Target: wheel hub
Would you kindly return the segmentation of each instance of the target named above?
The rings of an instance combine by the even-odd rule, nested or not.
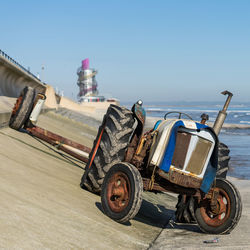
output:
[[[209,205],[209,204],[211,200],[210,199],[206,199],[202,202],[201,207],[201,214],[208,225],[215,227],[222,225],[228,218],[230,213],[231,208],[230,204],[230,200],[228,194],[222,189],[217,190],[219,191],[218,195],[216,199],[216,204],[212,205],[214,206]]]
[[[118,172],[111,176],[111,177],[108,183],[107,188],[107,197],[108,203],[112,211],[119,213],[120,212],[124,210],[128,205],[130,197],[130,191],[131,189],[129,180],[126,174],[122,172]]]

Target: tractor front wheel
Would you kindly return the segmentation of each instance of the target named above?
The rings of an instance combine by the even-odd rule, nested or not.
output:
[[[213,205],[211,201],[211,196],[206,195],[204,199],[202,199],[197,208],[195,212],[196,218],[198,225],[203,232],[213,234],[224,234],[228,233],[234,229],[240,219],[242,210],[242,206],[240,194],[234,185],[227,180],[223,179],[216,179],[216,184],[214,188],[217,192],[216,199]],[[213,188],[211,191],[213,192]]]
[[[132,165],[128,163],[123,162],[113,165],[105,176],[102,186],[101,195],[101,201],[103,210],[106,215],[117,222],[124,223],[128,221],[134,217],[138,212],[141,206],[142,199],[143,185],[142,179],[140,174],[138,170]]]

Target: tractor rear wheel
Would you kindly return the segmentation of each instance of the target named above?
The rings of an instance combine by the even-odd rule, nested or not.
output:
[[[131,164],[123,162],[113,165],[105,176],[102,186],[101,195],[101,202],[104,213],[109,217],[117,222],[124,223],[134,218],[134,217],[138,212],[141,206],[142,200],[143,184],[141,176],[137,168]]]
[[[228,146],[223,143],[220,142],[218,148],[218,167],[216,175],[217,178],[221,178],[225,179],[228,171],[229,169],[229,165],[230,157],[229,155],[230,151],[228,147]]]
[[[178,201],[176,205],[176,211],[175,213],[176,221],[182,223],[187,223],[196,222],[195,213],[194,214],[195,208],[195,199],[191,196],[183,195],[179,195],[178,197]],[[218,170],[217,168],[216,178],[220,178],[225,179],[229,168],[229,163],[230,157],[229,155],[230,151],[228,147],[228,146],[223,143],[220,142],[218,146]]]
[[[196,218],[198,225],[203,232],[213,234],[223,234],[230,233],[235,227],[239,221],[241,216],[242,211],[242,207],[241,198],[239,193],[235,186],[227,180],[223,179],[216,179],[215,189],[217,190],[218,194],[216,200],[216,204],[212,206],[210,197],[206,197],[199,203],[197,208],[195,212]]]
[[[34,103],[35,94],[35,90],[33,88],[26,86],[21,92],[19,97],[17,99],[12,111],[11,116],[9,122],[9,127],[14,128],[12,129],[18,130],[24,126],[26,122],[27,122],[32,110]]]
[[[100,193],[103,181],[106,174],[109,170],[111,166],[124,160],[127,148],[131,137],[134,130],[133,126],[135,122],[132,112],[126,108],[114,105],[110,105],[104,118],[102,124],[99,128],[99,131],[93,145],[92,150],[89,156],[89,160],[87,164],[87,168],[82,178],[80,186],[83,188],[95,193]]]

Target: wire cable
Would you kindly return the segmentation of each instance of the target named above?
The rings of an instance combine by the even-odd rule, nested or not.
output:
[[[82,169],[84,170],[86,169],[75,162],[81,163],[83,162],[70,156],[56,150],[51,146],[48,145],[44,142],[35,136],[29,133],[28,133],[30,136],[36,140],[49,149],[58,154],[68,161],[69,162],[77,167]]]

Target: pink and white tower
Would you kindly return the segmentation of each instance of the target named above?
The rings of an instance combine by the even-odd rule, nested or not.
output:
[[[102,96],[98,96],[97,83],[95,77],[97,73],[98,72],[94,69],[90,69],[89,66],[89,59],[87,58],[82,61],[82,65],[81,66],[77,71],[78,79],[77,84],[79,87],[79,91],[78,98],[79,102],[101,102],[105,100],[106,99]]]

